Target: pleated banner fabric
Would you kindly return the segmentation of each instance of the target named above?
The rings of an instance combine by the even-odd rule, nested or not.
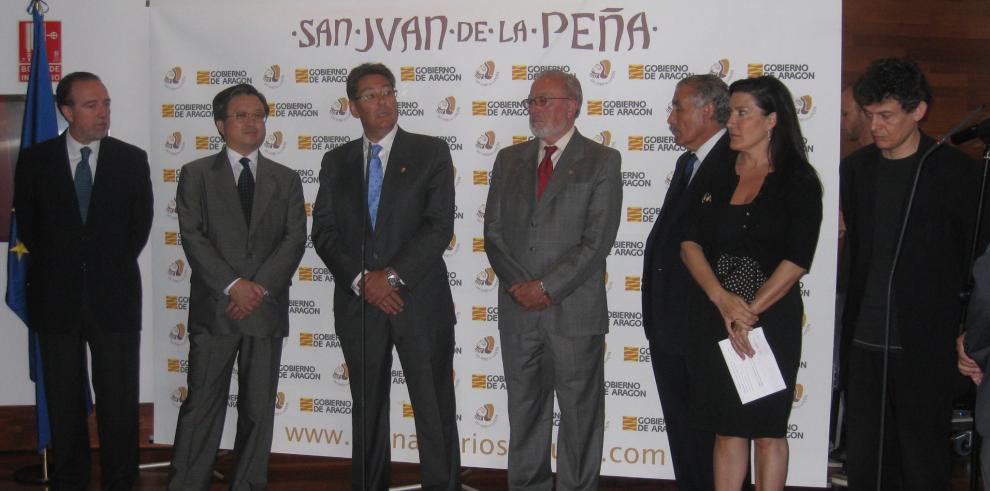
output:
[[[676,158],[682,153],[665,123],[676,81],[695,73],[714,73],[728,82],[765,73],[780,78],[793,93],[803,128],[807,151],[825,186],[825,216],[814,266],[800,284],[805,307],[803,352],[788,433],[791,454],[789,485],[825,486],[832,366],[838,193],[841,2],[754,0],[527,2],[330,2],[306,0],[291,2],[181,0],[151,3],[151,150],[156,206],[152,243],[155,441],[172,443],[178,411],[187,391],[189,265],[182,251],[174,198],[183,163],[218,152],[224,146],[212,120],[211,98],[224,87],[248,81],[267,96],[271,112],[261,153],[298,171],[304,186],[307,214],[316,196],[323,153],[361,136],[361,124],[351,115],[344,85],[348,70],[363,62],[384,62],[397,76],[399,123],[405,130],[437,136],[449,144],[456,172],[456,231],[445,254],[457,315],[454,375],[463,466],[504,468],[509,440],[508,413],[497,323],[497,279],[484,253],[483,220],[491,168],[498,150],[530,138],[525,99],[533,79],[543,70],[560,69],[577,75],[585,95],[576,125],[581,133],[622,152],[624,196],[622,222],[606,268],[610,325],[605,356],[606,412],[602,474],[672,479],[673,475],[665,428],[642,326],[640,291],[644,245],[669,185]],[[333,278],[309,243],[291,288],[290,333],[285,340],[278,391],[273,452],[344,457],[351,456],[349,376],[332,319]],[[396,357],[392,371],[391,436],[393,460],[416,462],[417,438],[401,365]],[[222,445],[231,448],[236,425],[237,376],[234,372]]]

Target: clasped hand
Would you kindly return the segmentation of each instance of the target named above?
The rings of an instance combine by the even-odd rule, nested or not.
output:
[[[961,374],[969,378],[977,385],[981,384],[983,376],[982,370],[975,360],[968,356],[965,351],[964,342],[965,333],[958,335],[956,341],[956,347],[958,359],[957,362],[957,368]]]
[[[362,285],[359,281],[359,288],[367,302],[371,304],[390,315],[395,315],[403,311],[404,306],[404,302],[400,296],[398,288],[391,287],[387,281],[385,270],[378,270],[365,273]]]
[[[740,358],[751,357],[755,356],[755,351],[748,339],[748,332],[754,328],[759,319],[752,307],[742,298],[723,289],[713,300],[723,319],[731,345]]]
[[[548,308],[553,303],[550,297],[540,286],[540,280],[531,280],[524,282],[515,284],[510,287],[508,291],[515,301],[521,305],[525,311],[539,311]]]
[[[237,320],[241,320],[258,308],[267,294],[267,290],[259,284],[253,281],[243,278],[239,278],[231,287],[228,293],[230,298],[226,310],[226,315],[232,319]]]

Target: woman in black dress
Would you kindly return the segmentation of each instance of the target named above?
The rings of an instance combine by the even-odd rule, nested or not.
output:
[[[782,82],[770,76],[735,81],[730,87],[731,115],[727,125],[731,148],[738,152],[733,179],[710,183],[708,192],[703,193],[695,225],[682,244],[682,258],[707,298],[696,298],[692,309],[699,353],[691,370],[692,386],[700,389],[692,405],[699,408],[697,422],[716,432],[714,463],[716,489],[740,489],[747,472],[750,439],[755,443],[755,478],[757,489],[784,489],[787,474],[788,446],[785,436],[801,352],[801,319],[804,312],[797,281],[808,271],[816,248],[822,214],[822,187],[816,173],[808,161],[792,97]],[[716,343],[727,336],[740,358],[755,354],[747,336],[754,327],[762,327],[786,383],[786,389],[742,405]]]

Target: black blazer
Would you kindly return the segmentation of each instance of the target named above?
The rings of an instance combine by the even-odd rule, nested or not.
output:
[[[729,148],[729,136],[727,131],[717,142],[701,164],[686,190],[684,189],[685,167],[689,152],[685,152],[678,158],[672,180],[656,222],[649,235],[644,251],[644,266],[641,289],[643,321],[646,336],[670,353],[681,353],[686,339],[688,306],[686,290],[697,286],[680,257],[681,243],[693,220],[693,215],[701,199],[701,192],[707,188],[710,181],[727,179],[734,168],[736,152]]]
[[[967,281],[968,261],[975,225],[975,215],[979,193],[980,167],[956,148],[944,147],[932,154],[922,171],[910,221],[906,231],[893,286],[894,317],[900,332],[904,358],[919,391],[944,389],[957,376],[955,343],[963,307],[958,296]],[[873,247],[874,200],[877,164],[881,158],[880,150],[873,144],[859,150],[843,160],[840,169],[840,198],[847,228],[844,244],[849,249],[850,271],[847,298],[844,311],[841,353],[844,361],[853,337],[863,295]],[[936,142],[924,133],[917,153],[922,154]],[[977,251],[985,250],[987,229],[985,224]],[[984,207],[984,219],[990,215]]]
[[[45,332],[63,332],[75,325],[83,302],[88,304],[101,328],[110,331],[132,331],[141,329],[141,283],[138,257],[148,240],[153,214],[153,199],[147,155],[143,150],[109,136],[101,140],[87,223],[82,223],[66,148],[66,138],[64,134],[31,147],[22,152],[16,167],[14,201],[19,239],[29,248],[31,261],[28,275],[27,294],[30,327]]]
[[[453,326],[456,320],[443,254],[452,237],[454,222],[454,176],[449,147],[441,139],[406,132],[399,128],[390,152],[383,182],[375,230],[371,233],[368,221],[366,269],[373,271],[389,266],[394,268],[407,285],[400,291],[406,305],[401,313],[390,318],[394,325],[409,332],[423,332],[442,325]],[[360,309],[363,302],[351,289],[352,280],[361,272],[362,220],[368,220],[367,204],[364,200],[364,166],[363,138],[358,138],[325,154],[321,166],[319,190],[314,204],[312,236],[315,249],[335,278],[334,310],[337,332],[343,334],[360,327]],[[367,309],[369,322],[385,322],[386,316],[379,309]]]

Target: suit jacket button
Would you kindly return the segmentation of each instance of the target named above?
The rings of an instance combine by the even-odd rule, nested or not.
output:
[[[253,259],[253,253],[249,253],[251,252],[247,253],[246,257],[248,258],[246,259]]]
[[[536,250],[536,247],[531,247],[530,246],[529,251],[531,251],[531,252]]]
[[[537,223],[534,221],[535,222],[531,222],[531,226],[532,228],[536,228],[537,227]]]
[[[81,271],[86,272],[87,270],[87,265],[84,261],[82,264],[81,262],[80,269]]]

